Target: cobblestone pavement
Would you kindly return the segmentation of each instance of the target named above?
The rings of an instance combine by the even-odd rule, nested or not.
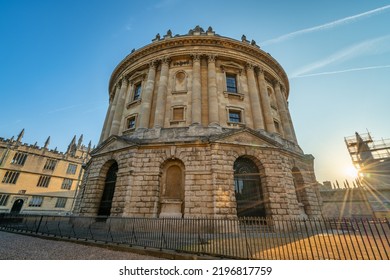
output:
[[[100,247],[84,245],[71,242],[51,240],[47,239],[0,231],[0,260],[157,260],[158,258],[150,256],[137,254],[124,251],[118,251]]]

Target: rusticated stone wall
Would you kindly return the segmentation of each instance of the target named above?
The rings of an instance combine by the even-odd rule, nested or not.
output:
[[[316,217],[321,214],[315,187],[316,183],[311,166],[312,159],[289,153],[273,148],[262,148],[227,144],[223,143],[209,143],[190,145],[167,145],[160,147],[148,145],[120,150],[96,156],[88,168],[89,178],[83,190],[82,205],[79,211],[80,215],[96,215],[97,213],[104,185],[104,177],[110,164],[115,160],[118,164],[119,168],[112,208],[110,216],[150,217],[158,217],[160,198],[162,167],[167,161],[179,161],[183,163],[185,180],[184,203],[184,217],[236,217],[236,203],[234,189],[234,174],[233,165],[236,159],[242,156],[250,158],[260,169],[261,185],[264,196],[267,216],[281,218],[300,218],[300,212],[293,180],[292,168],[299,168],[306,186],[304,203],[306,214],[311,217]]]

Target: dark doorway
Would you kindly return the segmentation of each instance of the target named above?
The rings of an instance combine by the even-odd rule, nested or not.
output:
[[[242,217],[265,217],[266,215],[262,191],[261,186],[261,181],[258,167],[256,165],[253,161],[248,158],[244,157],[240,157],[235,161],[234,166],[234,171],[235,193],[237,205],[237,216]]]
[[[105,181],[105,184],[101,201],[98,213],[98,216],[109,216],[111,211],[112,202],[115,190],[115,186],[117,177],[118,167],[117,163],[115,161],[110,167],[107,173]]]
[[[21,210],[24,203],[24,200],[22,199],[17,199],[14,203],[11,209],[11,214],[19,214]]]

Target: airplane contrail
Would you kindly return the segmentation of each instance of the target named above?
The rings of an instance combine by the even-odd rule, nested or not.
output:
[[[291,79],[292,78],[305,75],[309,72],[322,68],[333,63],[342,61],[349,60],[358,56],[374,54],[380,52],[389,52],[390,35],[380,37],[376,38],[367,40],[343,49],[327,57],[303,67],[290,74]]]
[[[365,67],[346,69],[345,70],[331,71],[323,72],[310,74],[298,75],[291,78],[289,79],[297,78],[310,77],[314,76],[329,75],[343,73],[357,71],[369,70],[376,69],[390,68],[390,65],[382,65],[380,66],[375,66]]]
[[[345,24],[367,17],[377,14],[384,11],[388,9],[390,9],[390,5],[387,5],[382,7],[365,12],[356,15],[350,16],[337,20],[324,24],[304,29],[286,34],[279,37],[262,42],[260,45],[267,45],[287,40],[288,39],[304,34],[322,30],[332,28],[339,25]]]

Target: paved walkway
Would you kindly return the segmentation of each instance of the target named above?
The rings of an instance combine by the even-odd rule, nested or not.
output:
[[[0,260],[157,260],[158,258],[150,256],[137,254],[125,251],[119,251],[101,247],[84,245],[71,242],[51,240],[42,238],[0,231]]]

